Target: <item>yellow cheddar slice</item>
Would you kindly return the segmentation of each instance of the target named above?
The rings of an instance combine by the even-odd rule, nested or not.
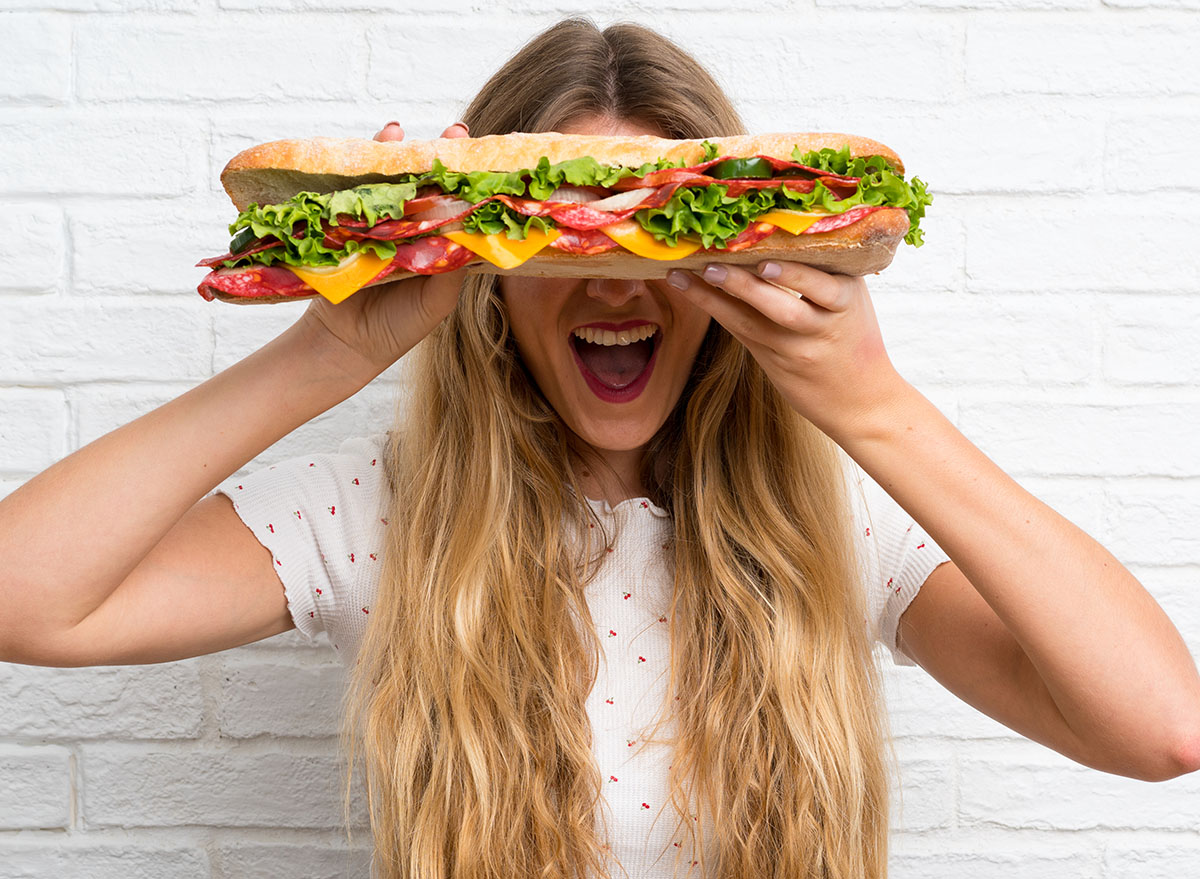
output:
[[[545,232],[530,228],[524,240],[512,240],[504,233],[485,235],[463,231],[457,231],[442,233],[445,237],[457,243],[502,269],[511,269],[517,267],[547,246],[563,233],[555,229]]]
[[[794,235],[800,234],[821,219],[831,215],[820,213],[808,213],[781,209],[765,213],[755,218],[755,222],[765,222],[787,231]]]
[[[626,249],[642,257],[657,260],[676,260],[690,255],[700,248],[700,243],[680,239],[678,244],[672,247],[657,240],[638,223],[631,218],[623,221],[603,227],[602,232]]]
[[[338,304],[368,283],[388,265],[390,260],[381,258],[369,251],[356,251],[336,266],[308,267],[301,267],[286,266],[289,270],[333,304]]]

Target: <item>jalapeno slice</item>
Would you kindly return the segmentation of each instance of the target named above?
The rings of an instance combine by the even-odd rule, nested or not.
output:
[[[728,159],[717,164],[708,169],[706,173],[713,178],[722,179],[767,179],[773,177],[773,167],[763,158],[753,157],[742,159]]]

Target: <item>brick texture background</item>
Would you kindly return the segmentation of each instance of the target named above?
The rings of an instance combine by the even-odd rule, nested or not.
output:
[[[414,3],[367,0],[6,0],[0,6],[0,338],[0,495],[92,439],[169,400],[259,347],[297,318],[304,305],[240,309],[198,297],[196,259],[223,251],[232,210],[216,179],[226,159],[251,144],[284,137],[370,135],[394,117],[415,137],[432,137],[457,118],[471,95],[522,42],[568,12],[654,24],[706,62],[755,129],[859,132],[892,146],[935,193],[922,249],[902,246],[890,270],[869,280],[887,344],[898,369],[1021,483],[1097,537],[1140,576],[1197,651],[1200,647],[1200,358],[1200,248],[1193,200],[1200,195],[1200,0],[748,0],[733,10],[718,0],[609,3],[602,15],[568,0]],[[225,653],[157,666],[62,670],[0,665],[0,878],[188,879],[365,877],[366,852],[341,832],[336,708],[344,678],[332,650],[304,645],[293,633]],[[1200,875],[1200,778],[1150,784],[1090,771],[1021,738],[957,701],[918,669],[888,667],[889,697],[903,777],[891,862],[895,879],[1161,879]],[[386,427],[405,376],[400,364],[354,398],[296,431],[247,466],[247,471]]]

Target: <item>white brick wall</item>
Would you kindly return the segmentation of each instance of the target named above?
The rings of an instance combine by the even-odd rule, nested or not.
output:
[[[890,270],[869,281],[893,361],[971,437],[1028,487],[1107,544],[1162,602],[1195,652],[1200,650],[1200,419],[1200,249],[1193,202],[1200,190],[1200,0],[832,0],[743,2],[613,2],[597,22],[649,21],[706,60],[757,130],[819,129],[858,132],[892,145],[935,192],[923,249],[902,248]],[[69,451],[170,399],[251,352],[293,321],[303,307],[236,308],[199,299],[194,261],[222,250],[231,210],[216,178],[225,161],[244,146],[284,136],[369,135],[395,117],[416,137],[431,137],[456,118],[487,75],[531,35],[581,4],[543,0],[431,4],[357,0],[6,0],[0,10],[0,310],[0,497]],[[159,666],[66,670],[0,666],[0,878],[166,879],[366,876],[361,833],[349,847],[341,831],[335,716],[344,678],[331,650],[307,648],[294,633],[227,653]],[[1154,786],[1083,769],[962,705],[918,669],[887,670],[903,781],[893,858],[894,878],[1161,879],[1200,875],[1200,781],[1190,777]],[[251,469],[387,425],[404,366],[265,452]]]

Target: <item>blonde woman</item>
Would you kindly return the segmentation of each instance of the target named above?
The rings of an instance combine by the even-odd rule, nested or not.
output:
[[[1095,769],[1146,779],[1169,779],[1200,766],[1200,680],[1177,631],[1139,583],[1103,547],[1013,483],[895,371],[884,350],[865,281],[783,262],[638,281],[439,275],[361,292],[336,307],[316,298],[300,320],[271,343],[188,393],[69,456],[0,502],[0,660],[58,666],[161,662],[232,648],[297,627],[309,636],[324,630],[353,671],[346,707],[346,748],[366,779],[378,877],[415,879],[685,875],[850,879],[884,877],[887,863],[888,765],[874,639],[882,639],[898,662],[919,664],[961,698],[1017,731]],[[534,39],[490,80],[446,137],[532,130],[700,138],[743,131],[730,101],[688,54],[646,29],[569,20]],[[408,414],[389,435],[348,440],[340,449],[222,482],[278,439],[359,390],[415,346],[418,368]],[[633,398],[615,402],[588,383],[584,364],[627,373],[649,366],[577,338],[615,327],[655,334],[649,379]],[[404,136],[393,123],[378,138]]]

